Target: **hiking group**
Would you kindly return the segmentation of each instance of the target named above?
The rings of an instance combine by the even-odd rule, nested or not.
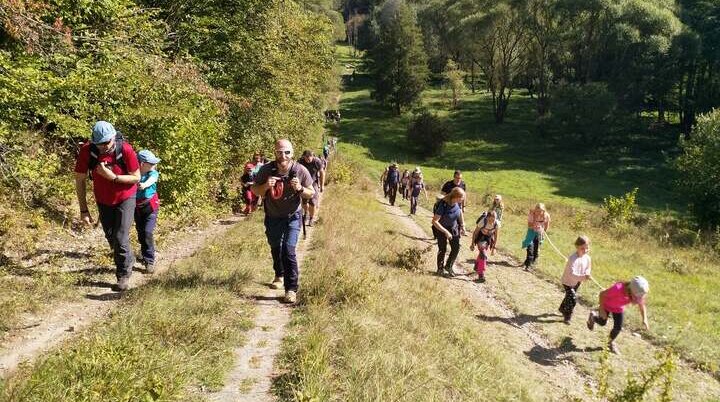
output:
[[[92,180],[93,193],[99,214],[98,220],[114,256],[117,283],[113,288],[118,291],[127,291],[135,260],[135,256],[130,244],[130,226],[135,222],[142,259],[147,274],[155,272],[155,246],[154,231],[157,224],[160,201],[157,188],[160,175],[156,169],[160,159],[147,149],[136,153],[119,131],[109,122],[99,120],[92,129],[91,139],[80,147],[75,167],[75,182],[81,221],[87,225],[96,225],[89,211],[87,197],[87,180]],[[285,288],[285,303],[296,303],[299,273],[296,249],[301,229],[314,224],[319,210],[320,193],[324,190],[327,159],[334,150],[336,141],[333,137],[324,145],[322,157],[318,157],[310,150],[303,151],[301,160],[295,162],[293,144],[288,140],[277,140],[274,145],[274,160],[270,161],[257,151],[245,166],[240,182],[241,196],[245,204],[244,214],[248,215],[262,205],[265,212],[264,223],[273,261],[274,278],[269,286],[274,289]]]
[[[434,202],[431,225],[433,236],[438,246],[436,266],[438,275],[452,277],[457,275],[453,268],[460,251],[461,236],[466,236],[465,215],[467,204],[467,188],[460,171],[455,171],[452,179],[442,185],[440,194]],[[599,293],[599,309],[588,314],[587,327],[592,331],[595,325],[606,326],[609,316],[613,317],[613,327],[610,333],[608,346],[611,352],[619,353],[615,340],[623,327],[625,306],[632,304],[638,305],[644,326],[649,329],[645,300],[649,290],[648,281],[639,275],[628,281],[619,281]],[[476,222],[470,239],[470,250],[479,250],[474,265],[477,283],[484,283],[487,264],[490,255],[496,252],[505,204],[501,195],[496,194],[489,208],[483,210]],[[565,295],[558,308],[565,324],[570,324],[578,296],[577,292],[583,282],[590,280],[602,288],[591,276],[590,239],[586,236],[579,236],[575,242],[576,251],[567,257],[558,252],[566,261],[561,280]],[[410,215],[416,214],[420,191],[427,193],[421,170],[417,166],[411,174],[407,169],[400,175],[398,164],[393,162],[380,176],[385,198],[394,206],[397,189],[401,192],[403,199],[410,201]],[[538,260],[541,246],[548,237],[551,220],[544,203],[537,203],[528,213],[526,235],[522,242],[526,257],[522,265],[525,271],[531,271]]]

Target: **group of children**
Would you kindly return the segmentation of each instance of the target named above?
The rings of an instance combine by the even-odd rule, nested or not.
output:
[[[593,331],[595,324],[602,326],[606,325],[610,315],[613,319],[613,325],[609,339],[609,350],[614,353],[619,353],[615,340],[621,331],[624,320],[624,311],[626,306],[632,304],[638,305],[644,326],[649,329],[645,300],[649,290],[648,281],[639,275],[628,281],[617,282],[608,288],[601,291],[599,295],[599,310],[590,312],[587,322],[588,329]],[[576,251],[568,257],[561,279],[565,294],[558,310],[563,316],[563,322],[569,325],[578,299],[577,292],[582,283],[591,279],[590,239],[586,236],[579,236],[575,242]],[[489,251],[494,252],[496,246],[504,208],[504,204],[500,195],[496,195],[490,209],[482,214],[476,223],[476,227],[472,236],[471,251],[478,247],[478,254],[475,265],[479,283],[485,282],[485,271]],[[528,228],[526,237],[523,242],[523,246],[528,251],[524,266],[527,271],[533,266],[539,255],[539,249],[546,236],[550,223],[550,216],[543,204],[539,203],[528,213]]]

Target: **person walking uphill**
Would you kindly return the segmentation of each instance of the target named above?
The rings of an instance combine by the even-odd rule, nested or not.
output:
[[[618,282],[603,291],[599,295],[600,307],[598,312],[592,310],[589,314],[587,325],[588,329],[592,331],[596,323],[602,326],[606,325],[610,314],[613,318],[613,327],[611,331],[608,344],[610,351],[616,354],[620,353],[618,348],[614,341],[622,330],[625,306],[629,304],[637,304],[639,308],[644,326],[649,331],[646,304],[646,297],[649,291],[649,284],[647,280],[641,276],[637,276],[627,282]]]
[[[387,173],[385,177],[385,185],[387,189],[387,195],[390,205],[394,206],[401,178],[397,163],[393,163],[393,164],[389,166]]]
[[[293,160],[294,150],[290,141],[283,139],[275,142],[275,160],[263,166],[258,173],[255,179],[255,183],[251,188],[256,195],[264,197],[265,223],[267,239],[271,249],[275,276],[270,286],[274,289],[279,289],[284,283],[286,303],[295,303],[299,277],[299,269],[296,254],[296,248],[302,224],[302,199],[309,199],[314,196],[313,179],[306,168]]]
[[[591,278],[591,259],[589,253],[590,239],[586,236],[580,236],[575,240],[576,252],[569,256],[561,279],[565,292],[565,296],[558,310],[563,314],[565,324],[569,324],[577,301],[577,292],[582,282]]]
[[[442,186],[441,191],[442,195],[448,195],[452,189],[457,187],[461,188],[465,192],[467,192],[466,185],[462,178],[462,174],[460,170],[456,170],[453,176],[453,180],[448,181]],[[464,199],[461,206],[464,214],[466,206],[466,200]]]
[[[528,217],[528,229],[521,247],[526,248],[527,256],[524,262],[525,270],[528,271],[535,263],[539,257],[539,249],[544,239],[544,233],[548,231],[550,223],[550,216],[547,212],[544,203],[538,203],[533,210],[530,211]]]
[[[87,204],[87,182],[88,176],[93,182],[93,191],[99,212],[99,218],[106,238],[113,251],[116,270],[117,285],[116,290],[123,291],[128,289],[134,258],[129,239],[129,231],[133,221],[136,204],[136,188],[141,176],[139,163],[136,154],[132,148],[109,122],[99,121],[93,127],[91,140],[81,147],[75,166],[75,184],[82,222],[88,225],[93,223]]]
[[[450,191],[447,195],[437,201],[433,208],[432,228],[433,234],[438,243],[437,266],[437,274],[442,275],[444,269],[451,277],[456,274],[453,270],[454,262],[458,255],[460,247],[460,236],[465,234],[464,221],[462,210],[460,206],[466,194],[461,188],[457,187]],[[451,250],[447,260],[445,258],[448,243],[450,243]]]
[[[314,222],[314,218],[319,211],[319,198],[320,194],[323,190],[325,181],[325,171],[323,162],[318,158],[314,154],[311,150],[305,150],[299,163],[307,169],[313,180],[313,185],[314,195],[309,199],[303,199],[303,211],[304,209],[303,220],[307,215],[307,225],[312,227]]]
[[[159,208],[159,197],[157,191],[157,182],[159,178],[159,174],[156,170],[156,165],[161,161],[150,150],[141,150],[138,154],[140,165],[141,180],[138,184],[138,188],[136,196],[135,223],[146,273],[152,274],[155,270],[155,253],[154,230],[156,226]]]

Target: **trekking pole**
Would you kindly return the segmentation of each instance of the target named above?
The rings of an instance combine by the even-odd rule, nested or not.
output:
[[[306,213],[303,213],[302,218],[303,240],[307,238],[306,225]]]

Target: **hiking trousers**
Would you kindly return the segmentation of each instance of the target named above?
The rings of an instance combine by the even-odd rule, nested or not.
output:
[[[135,224],[142,255],[145,264],[155,264],[155,251],[154,232],[157,222],[159,208],[155,210],[145,211],[141,208],[136,208],[135,213]]]
[[[559,308],[563,315],[565,319],[570,319],[577,302],[577,291],[581,285],[580,281],[577,285],[573,286],[563,285],[565,292],[565,296],[561,303]]]
[[[273,260],[273,267],[276,277],[283,277],[286,291],[298,291],[299,269],[296,253],[296,247],[298,242],[302,224],[302,212],[299,211],[288,217],[270,217],[266,215],[265,220],[266,234],[268,242],[270,246]]]
[[[525,267],[529,267],[535,263],[539,257],[540,241],[540,236],[536,236],[532,243],[527,247],[526,252],[526,259],[524,263]]]
[[[389,201],[391,206],[394,205],[396,198],[398,190],[398,184],[388,184],[388,193]]]
[[[134,255],[132,251],[129,238],[130,228],[133,222],[136,203],[136,198],[130,198],[120,203],[112,206],[97,204],[99,212],[101,225],[107,241],[113,251],[116,270],[116,278],[129,277],[132,272],[132,267],[135,261]]]
[[[443,268],[448,271],[452,270],[455,261],[460,251],[460,236],[453,236],[451,240],[448,241],[444,234],[443,234],[438,231],[436,238],[438,242],[437,267],[438,271],[442,270]],[[448,242],[450,245],[450,252],[446,262],[445,257],[447,249]]]
[[[613,327],[610,333],[610,341],[614,341],[621,331],[622,329],[624,318],[624,312],[616,313],[610,313],[606,311],[601,307],[600,314],[604,313],[606,317],[604,318],[599,315],[595,315],[593,318],[594,321],[601,326],[606,326],[609,316],[612,315],[613,319]]]

